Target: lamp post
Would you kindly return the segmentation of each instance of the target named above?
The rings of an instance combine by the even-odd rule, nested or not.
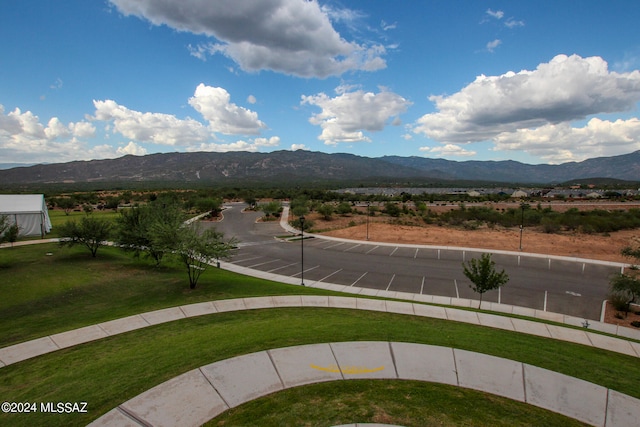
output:
[[[367,209],[366,216],[367,214],[366,231],[366,239],[368,242],[369,238],[369,225],[370,207],[370,202],[368,202],[367,205]]]
[[[303,245],[304,239],[304,225],[305,219],[304,215],[301,215],[299,219],[300,223],[301,233],[301,285],[305,287],[304,280],[304,243]]]
[[[522,251],[522,240],[523,236],[524,220],[524,215],[525,205],[523,202],[521,205],[521,216],[520,235],[520,239],[519,250]]]

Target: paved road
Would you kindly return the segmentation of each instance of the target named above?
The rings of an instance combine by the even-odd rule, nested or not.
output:
[[[255,223],[261,213],[242,213],[243,204],[234,204],[224,211],[224,221],[212,225],[229,237],[234,236],[242,242],[230,262],[240,266],[293,277],[302,277],[301,247],[304,243],[304,282],[308,284],[318,281],[343,285],[395,291],[474,299],[479,297],[468,287],[471,283],[462,273],[462,262],[474,257],[478,257],[480,253],[464,250],[397,246],[372,242],[349,242],[314,238],[289,242],[276,238],[287,234],[276,221],[268,223]],[[493,254],[498,268],[504,268],[510,276],[509,283],[499,291],[490,291],[483,296],[483,300],[527,307],[596,320],[600,319],[602,303],[606,297],[610,275],[620,271],[619,267],[522,255]]]

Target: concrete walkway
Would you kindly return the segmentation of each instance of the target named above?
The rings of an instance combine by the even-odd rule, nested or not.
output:
[[[281,348],[258,352],[216,362],[185,373],[144,392],[118,406],[93,422],[89,426],[199,426],[229,409],[266,395],[294,387],[323,382],[359,379],[414,380],[452,385],[490,393],[550,410],[595,426],[634,426],[640,418],[640,400],[604,387],[552,371],[511,360],[453,348],[398,342],[338,342]]]
[[[15,363],[58,350],[150,326],[191,317],[233,311],[289,307],[317,307],[350,309],[374,311],[403,314],[442,319],[507,330],[575,343],[628,355],[634,357],[640,357],[640,343],[593,332],[584,328],[576,329],[529,320],[473,311],[417,303],[353,297],[321,296],[273,296],[211,301],[152,311],[52,335],[6,347],[0,349],[0,367]]]

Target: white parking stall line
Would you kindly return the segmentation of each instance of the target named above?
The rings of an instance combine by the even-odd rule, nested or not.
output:
[[[366,254],[368,254],[381,246],[378,245],[374,247],[365,253]]]
[[[338,243],[333,245],[328,246],[322,249],[329,249],[340,246],[346,244],[343,242]]]
[[[457,282],[456,278],[455,280],[454,278],[454,282],[456,293],[456,298],[460,298],[459,293]]]
[[[416,248],[415,254],[414,255],[414,259],[416,259],[418,255],[419,249],[420,248]]]
[[[269,264],[274,262],[281,261],[278,259],[273,259],[275,260],[271,260],[260,263],[254,264],[247,267],[248,268],[252,268],[257,267],[263,265]]]
[[[257,259],[264,258],[264,256],[253,256],[255,257],[251,257],[243,259],[233,259],[232,262],[234,263],[238,263],[250,261]]]
[[[304,273],[311,271],[321,266],[319,265],[317,265],[308,269],[304,270]],[[300,275],[301,273],[299,272],[297,273],[292,275],[291,277],[295,277]]]
[[[423,290],[425,281],[425,277],[423,275],[422,282],[420,290],[420,294],[422,295],[423,294]]]
[[[387,286],[386,291],[388,291],[396,275],[397,274],[393,274],[393,275]]]
[[[359,282],[367,273],[368,272],[366,272],[362,274],[357,280],[353,282],[350,286],[353,286]]]
[[[398,249],[398,247],[395,247],[394,249],[389,256],[393,256]]]
[[[343,251],[343,252],[347,252],[360,246],[361,246],[361,244],[357,244],[353,246]]]
[[[344,269],[340,268],[342,269],[337,270],[330,274],[322,278],[323,279],[318,280],[318,282],[321,282],[338,273],[342,271]]]
[[[273,272],[289,267],[299,264],[297,262],[295,263],[288,264],[284,266],[278,267],[274,269],[267,271],[269,273]]]

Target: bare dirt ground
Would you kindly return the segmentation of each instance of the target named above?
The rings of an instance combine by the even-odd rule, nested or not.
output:
[[[370,218],[368,235],[371,241],[427,245],[467,247],[515,251],[520,250],[520,228],[481,228],[473,230],[426,224],[419,226],[402,225],[390,223],[388,218]],[[606,234],[608,235],[573,233],[547,234],[532,228],[525,227],[522,234],[522,251],[526,252],[593,259],[627,263],[632,261],[620,254],[621,249],[627,246],[636,246],[640,241],[640,230],[627,230]],[[326,230],[320,234],[331,236],[359,240],[366,240],[367,232],[366,217],[355,215],[348,217],[339,217],[329,221],[324,221],[317,217],[310,215],[315,224],[313,229]]]
[[[640,321],[640,312],[637,308],[631,310],[625,318],[624,315],[625,314],[617,312],[611,304],[608,301],[605,308],[605,323],[609,323],[634,328],[631,326],[631,322],[636,321]],[[621,316],[623,318],[618,318]]]

